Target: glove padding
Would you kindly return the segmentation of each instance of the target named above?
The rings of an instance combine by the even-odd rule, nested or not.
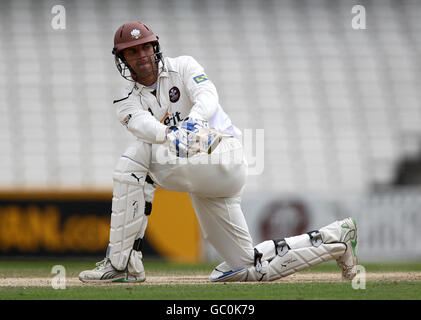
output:
[[[187,117],[182,123],[180,127],[170,126],[167,135],[167,142],[171,151],[175,153],[179,157],[187,158],[202,152],[209,154],[214,150],[222,139],[222,135],[214,129],[210,129],[207,121],[201,120],[191,119]]]

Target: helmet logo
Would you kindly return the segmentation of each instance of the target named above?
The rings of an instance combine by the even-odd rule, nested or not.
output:
[[[142,34],[141,33],[138,29],[133,29],[131,32],[131,34],[132,38],[136,39],[140,38]]]

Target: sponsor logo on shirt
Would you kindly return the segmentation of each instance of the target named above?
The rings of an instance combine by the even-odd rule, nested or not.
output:
[[[184,120],[184,119],[181,118],[181,113],[177,111],[175,114],[170,114],[167,112],[166,114],[160,122],[167,126],[172,125],[176,126],[178,122],[180,122]]]
[[[208,77],[204,74],[203,74],[193,77],[193,79],[197,84],[198,82],[198,84],[207,80],[208,80]]]

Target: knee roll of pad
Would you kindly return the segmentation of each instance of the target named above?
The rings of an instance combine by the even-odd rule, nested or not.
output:
[[[285,240],[286,239],[276,239],[272,240],[274,241],[276,255],[281,256],[281,257],[285,255],[290,249],[290,248]]]
[[[316,247],[320,246],[323,242],[321,233],[317,230],[316,230],[306,233],[309,235],[310,241],[314,247]]]

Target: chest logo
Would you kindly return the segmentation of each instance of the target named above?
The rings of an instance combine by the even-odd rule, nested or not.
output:
[[[174,103],[178,101],[180,97],[180,91],[176,86],[172,87],[169,91],[169,97],[171,102]]]
[[[174,115],[174,113],[170,114],[167,112],[161,120],[160,122],[167,126],[171,126],[172,125],[176,126],[179,122],[183,121],[183,118],[181,118],[181,114],[178,110]]]

